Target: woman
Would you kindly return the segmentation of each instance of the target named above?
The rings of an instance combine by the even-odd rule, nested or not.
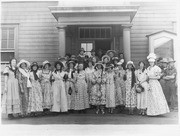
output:
[[[40,86],[39,78],[38,69],[39,67],[37,62],[33,62],[31,66],[30,78],[32,85],[32,87],[29,91],[29,97],[28,112],[31,113],[32,116],[37,116],[38,114],[38,113],[43,111],[43,107],[42,102],[43,102],[42,93],[41,84]]]
[[[3,73],[5,78],[5,86],[3,94],[2,103],[2,113],[3,113],[7,114],[9,119],[13,119],[14,118],[13,114],[17,114],[21,113],[20,104],[19,89],[17,75],[16,76],[17,72],[17,68],[16,65],[17,61],[14,57],[13,59],[11,59],[9,63],[11,65],[6,67],[5,68],[5,69]]]
[[[75,68],[74,68],[76,64],[75,63],[75,62],[71,60],[67,62],[67,68],[68,80],[65,82],[66,86],[66,90],[68,105],[68,110],[74,110],[75,104],[74,106],[75,96],[75,86],[74,82],[75,84],[74,78]]]
[[[116,104],[115,103],[115,86],[114,82],[115,78],[115,74],[113,70],[113,66],[114,68],[113,64],[110,64],[106,66],[106,106],[108,109],[109,113],[110,113],[112,114],[114,109],[115,109]]]
[[[104,55],[102,58],[102,61],[105,68],[106,66],[107,65],[110,63],[110,57],[108,55]]]
[[[146,115],[147,103],[147,94],[149,87],[148,83],[147,82],[147,71],[145,67],[145,63],[142,61],[141,60],[138,64],[139,68],[136,72],[136,74],[137,84],[141,85],[143,88],[143,92],[137,93],[137,109],[139,110],[139,114],[142,115]]]
[[[39,73],[40,80],[41,84],[43,99],[43,110],[44,114],[48,114],[52,106],[52,89],[50,80],[51,80],[52,73],[50,69],[51,65],[49,62],[50,61],[45,60],[47,61],[44,61],[42,65],[43,65],[43,67],[41,71]]]
[[[125,105],[127,109],[128,107],[129,113],[130,114],[132,114],[130,115],[134,114],[134,110],[136,106],[137,102],[136,101],[136,96],[135,85],[136,81],[135,72],[135,67],[133,62],[132,61],[128,61],[126,65],[127,70],[126,71],[126,79],[125,83],[126,89],[126,103]]]
[[[32,85],[30,81],[30,72],[28,68],[30,67],[30,63],[29,62],[25,60],[21,60],[17,65],[19,73],[18,76],[19,83],[21,92],[20,94],[21,102],[21,106],[22,110],[21,111],[22,117],[28,116],[28,110],[29,96],[29,92],[32,86]]]
[[[104,69],[103,65],[101,61],[100,61],[96,63],[94,67],[95,69],[95,70],[92,74],[92,80],[91,78],[92,86],[90,94],[90,104],[94,106],[96,106],[96,114],[99,114],[100,110],[102,114],[105,114],[104,108],[106,103],[105,90],[106,89],[105,86],[105,82],[106,82]]]
[[[147,69],[147,73],[149,81],[150,90],[148,91],[147,106],[147,115],[150,116],[156,116],[162,114],[168,113],[169,112],[169,108],[167,104],[167,102],[163,93],[162,87],[161,86],[158,80],[160,77],[161,69],[157,66],[155,64],[156,55],[152,53],[150,54],[149,54],[147,58],[150,66]]]
[[[67,112],[68,110],[68,105],[66,92],[65,87],[65,80],[67,80],[66,72],[63,71],[63,63],[59,61],[57,61],[56,63],[55,61],[54,68],[55,66],[55,71],[52,73],[54,81],[52,85],[53,97],[53,101],[52,112]]]
[[[85,71],[87,78],[87,84],[88,88],[87,92],[88,90],[88,94],[90,97],[90,94],[92,86],[92,81],[91,83],[92,77],[92,73],[95,71],[92,60],[89,59],[88,64],[88,66],[85,70]]]
[[[114,66],[115,67],[119,66],[116,64],[119,62],[119,58],[117,57],[113,57],[112,60],[113,63],[112,63]]]
[[[80,62],[78,65],[78,69],[75,75],[75,85],[76,89],[75,98],[75,110],[78,110],[80,114],[81,113],[85,113],[85,109],[89,108],[88,94],[87,91],[87,78],[84,70],[82,69],[84,69],[84,65],[83,62]]]

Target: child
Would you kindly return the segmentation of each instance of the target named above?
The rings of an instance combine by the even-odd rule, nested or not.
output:
[[[105,114],[104,109],[105,103],[106,105],[105,90],[106,92],[105,83],[106,79],[105,78],[105,74],[103,65],[101,61],[100,61],[94,65],[95,69],[95,70],[92,74],[92,86],[90,94],[90,104],[96,106],[96,114],[99,114],[100,111],[100,109],[102,114]]]
[[[11,59],[10,62],[10,66],[7,66],[4,71],[3,73],[5,78],[5,86],[3,94],[2,103],[2,112],[6,114],[7,114],[9,119],[13,119],[14,118],[13,114],[19,114],[21,112],[20,105],[19,88],[17,76],[17,66],[16,68],[17,60],[15,59]]]
[[[53,97],[53,101],[52,112],[66,112],[68,111],[68,107],[67,98],[65,87],[65,82],[63,81],[67,80],[66,77],[66,72],[63,71],[63,67],[64,67],[63,63],[59,61],[56,61],[54,67],[55,67],[55,71],[52,73],[53,77],[54,81],[55,80],[52,85]]]
[[[29,114],[30,112],[32,116],[37,116],[37,112],[41,112],[43,111],[42,104],[43,101],[42,96],[42,91],[41,86],[39,82],[39,78],[38,69],[39,67],[37,62],[33,62],[31,66],[30,79],[32,84],[32,88],[29,91],[29,101],[28,108]]]
[[[75,79],[76,83],[75,84],[76,88],[75,99],[75,110],[78,110],[80,114],[81,113],[84,112],[85,114],[85,109],[89,108],[88,96],[87,89],[87,82],[86,82],[87,80],[86,75],[84,69],[83,71],[84,66],[83,62],[79,62],[78,67],[78,69],[75,75]]]
[[[114,109],[116,105],[115,104],[115,83],[114,85],[115,74],[113,70],[113,66],[114,68],[113,64],[110,64],[106,66],[106,106],[108,109],[109,113],[110,113],[112,114]]]
[[[136,81],[135,72],[135,67],[132,61],[128,61],[126,65],[127,70],[126,71],[126,79],[125,83],[126,89],[126,109],[127,107],[129,111],[129,115],[130,114],[132,115],[136,106],[136,96],[135,85]]]
[[[44,114],[48,114],[52,106],[52,91],[50,79],[51,79],[52,73],[50,69],[51,63],[50,65],[49,60],[48,62],[47,60],[43,62],[43,67],[41,71],[40,70],[39,75],[41,83],[42,90],[43,100],[43,108]]]

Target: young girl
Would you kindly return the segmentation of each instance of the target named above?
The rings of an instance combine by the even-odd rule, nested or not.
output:
[[[30,81],[30,72],[28,68],[29,68],[30,64],[29,62],[25,60],[21,60],[17,65],[19,71],[18,78],[21,92],[20,95],[21,99],[21,103],[22,113],[21,112],[22,117],[28,116],[28,110],[29,94],[29,90],[31,89],[32,85]]]
[[[147,72],[145,67],[145,63],[142,61],[141,61],[137,64],[139,65],[139,69],[136,72],[137,84],[140,84],[144,89],[144,91],[140,93],[137,93],[137,109],[139,110],[139,114],[141,115],[145,115],[146,114],[147,104],[147,94],[149,86],[148,87],[147,78]]]
[[[69,62],[68,60],[67,67],[68,80],[64,83],[66,83],[66,90],[68,105],[68,110],[74,110],[75,104],[74,105],[75,97],[75,86],[74,82],[75,84],[74,78],[75,68],[74,68],[76,64],[75,63],[75,62],[70,60]]]
[[[128,61],[126,65],[127,70],[126,71],[126,79],[125,83],[126,89],[126,108],[130,109],[129,110],[129,114],[133,114],[133,112],[136,106],[136,96],[135,85],[136,81],[135,72],[135,67],[132,61]]]
[[[51,79],[52,73],[50,69],[51,63],[50,65],[49,60],[48,62],[47,60],[43,62],[43,67],[41,71],[39,72],[39,76],[40,78],[42,91],[43,99],[43,108],[44,114],[48,114],[52,106],[52,91],[50,79]]]
[[[147,115],[152,116],[156,116],[162,114],[164,114],[170,112],[168,107],[167,102],[163,93],[162,87],[161,86],[158,80],[160,77],[161,69],[157,66],[155,64],[156,55],[152,53],[147,57],[150,66],[147,69],[147,73],[149,81],[150,90],[148,91],[147,106]]]
[[[15,60],[14,58],[10,60],[10,66],[5,67],[5,69],[3,73],[5,77],[5,86],[3,94],[2,103],[2,112],[6,114],[7,114],[9,119],[13,119],[14,118],[13,114],[19,114],[21,112],[20,109],[20,104],[19,89],[17,75],[16,76],[17,72],[16,63],[17,63],[16,58]]]
[[[102,61],[105,68],[106,66],[106,64],[107,66],[110,61],[110,57],[107,55],[105,55],[102,57]]]
[[[106,91],[105,84],[106,81],[105,76],[104,68],[102,62],[99,61],[99,62],[95,64],[94,69],[95,67],[95,71],[92,74],[92,80],[91,78],[92,86],[90,94],[90,104],[96,106],[96,114],[99,114],[100,111],[100,109],[102,114],[105,114],[104,109],[106,103],[105,92]]]
[[[42,102],[43,102],[42,95],[42,91],[41,86],[39,82],[39,78],[38,69],[39,67],[37,62],[33,62],[31,66],[30,79],[32,84],[32,88],[29,91],[29,97],[28,112],[31,113],[32,116],[37,116],[38,111],[39,112],[42,112],[43,111]]]
[[[116,105],[115,104],[115,83],[114,85],[115,74],[113,70],[113,66],[114,68],[113,64],[110,64],[106,66],[106,106],[108,109],[109,113],[110,113],[112,114],[114,109]]]
[[[64,80],[67,80],[65,79],[66,75],[66,72],[63,71],[63,63],[59,61],[56,61],[54,67],[55,67],[55,71],[51,74],[53,75],[53,79],[55,80],[52,85],[53,97],[53,101],[52,112],[67,112],[68,110],[67,95],[66,96],[65,84]]]
[[[85,70],[85,72],[87,76],[87,81],[88,91],[87,89],[88,93],[88,96],[90,96],[90,94],[92,86],[92,81],[91,83],[92,77],[92,73],[95,71],[92,60],[89,60],[88,62],[88,66]]]
[[[75,99],[75,110],[78,110],[80,113],[83,112],[85,113],[85,109],[89,108],[88,96],[87,89],[87,82],[86,82],[87,80],[85,72],[83,69],[84,65],[83,66],[83,62],[79,62],[78,67],[78,69],[75,75],[75,79],[76,83],[75,84],[76,88]]]

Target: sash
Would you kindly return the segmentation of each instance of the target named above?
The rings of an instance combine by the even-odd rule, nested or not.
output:
[[[32,87],[32,85],[30,81],[30,74],[31,73],[27,72],[21,68],[19,68],[19,70],[26,78],[27,76],[27,87],[30,88]]]

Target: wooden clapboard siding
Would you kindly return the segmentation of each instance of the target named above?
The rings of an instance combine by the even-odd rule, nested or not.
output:
[[[133,2],[132,4],[136,4],[140,6],[137,13],[134,18],[132,22],[133,25],[131,29],[131,56],[132,60],[133,60],[137,66],[139,60],[146,60],[146,58],[149,52],[148,51],[148,38],[145,36],[151,33],[163,30],[173,31],[173,26],[172,21],[176,21],[176,7],[175,3],[171,3],[163,2],[165,3],[158,2],[152,3],[154,2],[139,2],[137,3]]]
[[[15,2],[3,2],[2,5],[2,17],[1,19],[2,23],[19,23],[18,36],[18,59],[25,59],[31,62],[36,61],[41,64],[44,60],[48,60],[53,62],[57,59],[59,50],[59,46],[58,31],[56,27],[58,21],[54,18],[49,9],[48,6],[55,6],[59,3],[55,1],[38,1],[40,2],[34,1],[30,2],[26,1],[19,2],[17,1]]]

